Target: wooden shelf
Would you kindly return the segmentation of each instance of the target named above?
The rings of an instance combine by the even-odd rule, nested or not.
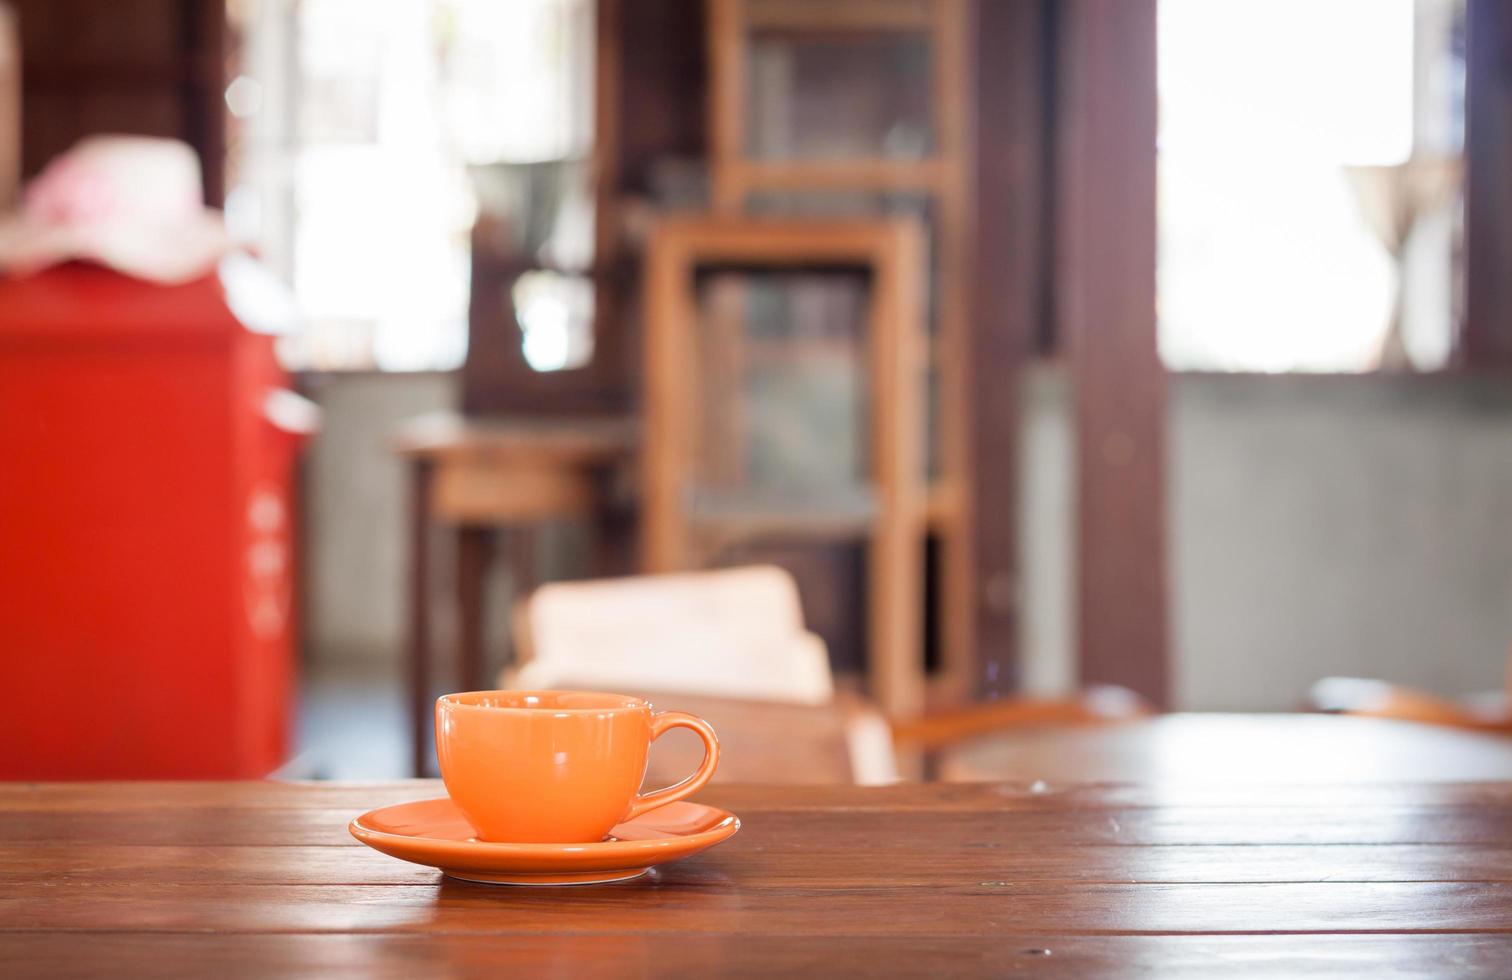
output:
[[[967,0],[707,0],[708,19],[710,200],[716,213],[738,215],[754,207],[764,216],[793,210],[789,202],[759,200],[794,195],[873,196],[870,209],[888,215],[887,193],[925,199],[928,257],[918,256],[928,275],[928,320],[901,358],[929,393],[933,456],[940,472],[932,487],[918,487],[919,459],[908,460],[907,534],[921,536],[926,526],[937,542],[930,574],[938,576],[930,591],[940,603],[933,620],[943,668],[957,689],[964,691],[974,675],[976,606],[970,496],[974,486],[971,455],[969,351],[975,202],[972,30],[980,10]],[[844,37],[885,37],[901,31],[918,32],[929,46],[929,151],[920,157],[892,158],[868,148],[857,157],[760,156],[750,143],[753,38],[772,36],[825,43]],[[892,663],[878,692],[890,710],[906,713],[923,706],[922,657],[917,664]],[[773,93],[773,97],[802,100],[802,91]],[[927,595],[921,575],[916,583],[921,608]],[[913,624],[892,623],[886,629],[914,631]],[[912,551],[917,543],[913,538],[899,549]]]
[[[892,31],[919,32],[931,30],[935,11],[929,0],[783,0],[752,0],[746,8],[744,21],[747,28],[754,31],[778,30],[811,33],[864,31],[869,34]]]
[[[740,195],[759,190],[880,190],[937,192],[951,171],[937,158],[927,157],[922,159],[858,158],[799,158],[776,160],[742,158],[720,162],[721,178],[726,187],[737,188]]]
[[[960,493],[954,483],[942,478],[938,478],[929,486],[925,508],[925,519],[931,531],[944,531],[953,529],[962,512]]]
[[[869,491],[859,490],[856,494],[833,498],[757,496],[735,494],[706,496],[696,501],[689,510],[689,519],[694,528],[724,530],[756,537],[773,530],[787,535],[842,538],[862,536],[876,514],[875,497]],[[929,489],[921,518],[931,532],[952,531],[961,511],[961,500],[954,486],[938,479]]]
[[[758,537],[864,538],[866,546],[868,666],[873,691],[888,710],[904,715],[922,706],[922,628],[924,493],[920,481],[920,431],[913,421],[923,415],[917,347],[922,342],[921,233],[914,223],[892,219],[785,222],[734,216],[670,218],[656,224],[644,265],[644,437],[642,561],[650,572],[681,570],[708,558],[712,546]],[[722,264],[739,268],[798,263],[869,268],[870,299],[866,309],[864,368],[869,391],[866,484],[833,492],[688,494],[697,484],[695,421],[704,410],[694,383],[692,358],[698,317],[691,285],[693,269]]]
[[[696,498],[688,513],[689,525],[701,536],[711,535],[726,541],[760,538],[859,539],[870,534],[879,513],[875,495],[867,489],[858,487],[852,492],[805,494],[704,494]]]
[[[407,456],[441,458],[520,453],[557,458],[605,459],[628,456],[638,443],[638,424],[634,419],[612,418],[492,420],[464,417],[448,411],[418,417],[404,425],[395,438],[395,451]]]
[[[817,338],[776,341],[766,340],[750,342],[743,353],[749,366],[760,368],[806,366],[856,366],[859,373],[865,369],[860,356],[864,348],[857,341],[847,338]]]

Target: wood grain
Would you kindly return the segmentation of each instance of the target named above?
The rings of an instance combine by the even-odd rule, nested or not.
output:
[[[766,848],[764,857],[736,854],[742,888],[781,889],[825,883],[857,847],[888,856],[890,885],[924,887],[950,882],[1000,888],[1006,883],[1201,884],[1322,882],[1512,882],[1512,846],[1496,844],[1449,848],[1438,844],[1378,845],[1324,845],[1056,846],[1028,851],[1002,842],[984,848],[975,865],[950,875],[941,871],[941,858],[951,846],[926,841],[923,846],[878,846],[875,838],[854,830],[820,849],[796,841]],[[436,883],[435,870],[394,860],[373,851],[338,845],[94,845],[0,844],[0,886],[20,885],[43,878],[58,883],[81,881],[93,886],[236,882],[249,885],[416,885]],[[688,884],[716,882],[729,872],[704,861],[681,868],[677,879]],[[772,833],[801,821],[763,821]],[[810,865],[794,862],[800,851],[815,858]]]
[[[0,953],[7,976],[82,975],[436,975],[536,971],[575,976],[642,974],[972,976],[987,974],[1170,976],[1249,975],[1506,976],[1512,962],[1512,782],[1304,784],[911,784],[885,788],[724,786],[701,795],[742,815],[743,831],[723,846],[630,884],[566,889],[511,889],[458,883],[359,846],[345,833],[345,821],[367,807],[441,793],[433,780],[374,785],[238,783],[0,784]]]
[[[698,794],[701,801],[735,811],[805,813],[860,812],[914,813],[988,812],[1001,813],[1038,809],[1072,810],[1185,808],[1250,809],[1258,806],[1302,810],[1328,806],[1368,809],[1413,806],[1496,808],[1512,807],[1512,779],[1488,781],[1394,781],[1380,775],[1372,781],[1338,784],[1252,780],[1227,784],[1179,783],[1156,785],[1129,783],[988,782],[945,784],[905,783],[887,787],[748,785],[711,786]],[[290,811],[330,810],[352,814],[379,806],[442,795],[445,787],[434,778],[368,783],[228,782],[0,783],[0,818],[23,812],[38,818],[78,813],[115,819],[137,813],[152,821],[191,811],[257,813],[268,809]],[[190,818],[182,815],[172,822],[180,829]],[[1512,759],[1512,743],[1503,748]]]
[[[328,978],[333,972],[375,977],[412,978],[422,971],[438,976],[475,976],[512,966],[521,974],[596,978],[648,975],[753,977],[822,975],[830,977],[968,977],[1024,974],[1039,977],[1296,977],[1358,975],[1377,977],[1504,977],[1512,940],[1499,935],[1215,936],[1103,937],[1044,935],[939,938],[910,936],[790,937],[780,944],[751,936],[601,935],[573,937],[571,959],[563,957],[561,940],[554,936],[282,934],[232,935],[80,933],[64,948],[46,933],[0,934],[0,952],[13,976],[88,975],[107,962],[115,975],[179,978],[266,976]]]
[[[998,808],[984,807],[954,813],[921,809],[903,813],[858,811],[826,819],[841,846],[884,852],[891,837],[911,841],[910,828],[925,826],[957,843],[969,839],[968,853],[981,857],[985,851],[1029,847],[1115,845],[1153,847],[1192,845],[1500,844],[1512,839],[1512,806],[1484,806],[1472,811],[1439,807],[1325,807],[1101,808],[1068,810],[1059,806],[1011,809],[1001,829],[995,829],[982,814],[992,815]],[[12,810],[0,815],[0,839],[10,844],[44,844],[58,839],[103,840],[138,846],[302,845],[359,846],[346,835],[345,822],[357,813],[348,809],[264,808],[253,813],[225,808],[184,808],[165,820],[166,811],[76,812],[54,815]],[[800,809],[794,812],[759,810],[776,831],[799,835],[821,810]],[[714,801],[718,793],[701,796]]]
[[[32,895],[12,893],[0,897],[2,930],[173,932],[437,932],[483,934],[600,934],[637,933],[844,936],[915,934],[946,937],[1058,932],[1068,934],[1213,934],[1512,931],[1512,890],[1501,883],[1117,884],[1056,884],[1005,882],[916,887],[859,884],[753,891],[737,888],[733,877],[710,883],[689,882],[675,866],[617,889],[506,890],[445,879],[422,885],[346,885],[138,884],[104,889],[88,883],[60,883]]]
[[[1005,812],[1039,809],[1074,811],[1129,808],[1178,809],[1198,807],[1241,810],[1258,806],[1302,810],[1333,806],[1365,809],[1414,806],[1490,808],[1512,807],[1512,776],[1506,780],[1433,782],[1392,780],[1386,775],[1371,781],[1343,784],[1251,780],[1226,784],[1182,783],[1155,785],[1132,783],[987,782],[946,784],[904,783],[887,787],[748,785],[712,785],[698,795],[701,801],[735,811],[807,813],[858,812],[914,813]],[[76,814],[117,818],[139,813],[152,821],[191,811],[257,813],[263,810],[360,812],[374,807],[442,795],[445,787],[434,778],[370,783],[225,782],[35,783],[0,783],[0,819],[21,812],[37,817]],[[181,829],[188,816],[173,821]],[[1512,759],[1512,743],[1503,749]]]

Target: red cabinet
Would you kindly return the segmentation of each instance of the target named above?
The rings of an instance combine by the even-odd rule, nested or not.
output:
[[[284,761],[288,744],[292,622],[291,476],[296,440],[267,421],[265,401],[286,383],[268,337],[248,331],[231,313],[215,276],[181,286],[153,286],[92,266],[66,265],[23,280],[0,280],[0,779],[210,778],[263,776]]]

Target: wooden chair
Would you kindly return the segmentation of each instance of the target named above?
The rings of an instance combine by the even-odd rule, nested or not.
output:
[[[770,565],[730,569],[545,585],[516,606],[514,625],[522,663],[501,680],[504,687],[528,689],[587,687],[643,694],[665,705],[701,714],[716,727],[726,748],[718,779],[746,782],[892,782],[918,756],[928,761],[952,745],[1017,727],[1102,723],[1144,716],[1148,710],[1137,697],[1122,689],[1094,689],[1075,699],[1000,701],[907,720],[889,720],[864,696],[833,680],[824,642],[804,628],[798,592],[788,572]],[[675,776],[695,765],[694,747],[669,740],[653,757],[651,777]]]
[[[865,545],[867,677],[869,693],[893,715],[921,710],[927,693],[923,672],[923,569],[928,513],[921,440],[925,414],[921,386],[924,245],[919,227],[899,219],[793,220],[683,216],[660,220],[648,241],[644,271],[643,388],[641,462],[641,555],[643,572],[662,574],[710,567],[733,546],[775,541]],[[857,379],[864,379],[864,473],[854,485],[808,490],[793,486],[766,486],[732,459],[717,465],[718,480],[700,466],[748,437],[740,424],[720,424],[699,435],[708,419],[733,420],[750,414],[745,397],[729,398],[747,387],[742,362],[756,355],[742,329],[702,329],[696,288],[701,270],[768,269],[847,270],[856,266],[870,271],[869,295],[859,329]],[[821,348],[798,346],[789,338],[766,352],[815,357]],[[700,352],[716,355],[724,366],[713,372],[700,369]]]
[[[1408,721],[1461,729],[1512,734],[1512,651],[1509,651],[1509,670],[1505,692],[1461,699],[1455,699],[1374,679],[1339,677],[1324,678],[1313,685],[1308,694],[1307,703],[1311,709],[1325,712]]]

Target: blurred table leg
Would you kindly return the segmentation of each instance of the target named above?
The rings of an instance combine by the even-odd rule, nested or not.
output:
[[[504,531],[510,577],[510,603],[516,603],[528,596],[537,586],[536,544],[538,528],[530,524],[523,524]],[[513,633],[513,619],[511,615],[505,655],[505,666],[517,666],[520,658]]]
[[[409,620],[409,685],[412,737],[412,769],[416,777],[425,775],[430,755],[428,734],[430,727],[430,677],[429,554],[429,502],[432,466],[428,460],[416,459],[412,463]]]
[[[494,546],[494,529],[484,525],[464,525],[458,528],[457,545],[458,632],[461,690],[473,691],[494,687],[485,677],[487,666],[485,631],[486,612],[485,589]]]

